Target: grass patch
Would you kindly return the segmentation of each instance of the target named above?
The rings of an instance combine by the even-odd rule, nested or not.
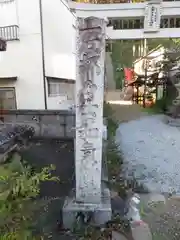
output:
[[[172,93],[170,96],[170,93],[168,97],[168,95],[156,101],[156,102],[152,107],[142,108],[142,111],[150,114],[161,114],[166,112],[171,104],[174,97],[173,98]]]
[[[116,134],[116,130],[118,126],[117,120],[116,122],[114,118],[113,115],[114,117],[114,113],[113,111],[110,104],[105,102],[104,103],[104,110],[103,108],[104,115],[105,119],[106,117],[107,125],[108,135],[108,139],[110,139],[114,138],[115,134]]]
[[[167,108],[167,100],[164,98],[161,99],[156,101],[156,102],[153,106],[145,108],[142,107],[142,111],[145,112],[149,113],[150,114],[160,114],[165,112]]]
[[[155,106],[151,106],[153,107],[142,108],[144,107],[141,108],[142,112],[144,112],[150,115],[152,115],[164,113],[163,111]]]
[[[52,176],[51,172],[55,170],[55,166],[51,165],[47,167],[42,168],[39,172],[34,171],[34,169],[24,161],[23,161],[18,153],[14,153],[9,160],[9,162],[6,162],[0,165],[0,202],[1,200],[0,209],[0,229],[1,235],[0,239],[5,240],[11,240],[20,239],[27,240],[31,239],[36,240],[44,239],[42,235],[38,233],[36,234],[34,231],[36,220],[35,216],[39,213],[39,210],[47,206],[47,201],[43,201],[39,200],[40,189],[40,185],[44,182],[49,181],[60,181],[57,177]]]
[[[110,104],[105,102],[104,107],[104,117],[106,118],[107,122],[108,135],[107,144],[107,162],[108,170],[109,188],[114,191],[118,193],[119,196],[124,199],[126,198],[127,194],[128,187],[124,180],[120,178],[120,174],[122,169],[123,159],[123,155],[121,151],[120,152],[120,147],[115,141],[115,136],[118,125],[117,121],[114,120],[113,116],[114,114]]]
[[[115,141],[115,137],[117,126],[118,128],[118,123],[114,120],[113,115],[113,111],[109,103],[104,103],[104,117],[106,118],[107,122],[108,139],[107,140],[107,160],[109,176],[110,180],[112,179],[116,179],[120,172],[121,166],[123,163],[123,158],[118,146]]]

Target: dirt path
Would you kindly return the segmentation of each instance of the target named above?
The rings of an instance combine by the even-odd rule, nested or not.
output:
[[[111,106],[114,112],[114,118],[120,123],[129,121],[134,120],[147,115],[147,113],[143,112],[141,107],[140,106],[136,104],[128,105],[112,104],[111,105]]]
[[[153,240],[179,240],[180,238],[180,197],[179,199],[175,199],[169,198],[171,199],[166,199],[166,203],[157,203],[151,206],[152,207],[145,208],[142,215],[143,215],[143,219],[149,226],[151,230],[151,232],[153,236]]]
[[[51,200],[44,210],[38,215],[38,220],[36,228],[37,232],[44,236],[44,240],[48,239],[59,240],[57,239],[66,240],[71,240],[72,237],[61,234],[58,230],[58,224],[62,219],[62,207],[64,202],[64,198],[67,196],[74,185],[74,152],[73,141],[40,141],[42,142],[33,143],[31,147],[21,152],[21,154],[26,161],[37,170],[39,170],[46,166],[53,164],[56,166],[56,170],[52,174],[60,178],[60,182],[44,182],[41,186],[40,199],[45,200]]]

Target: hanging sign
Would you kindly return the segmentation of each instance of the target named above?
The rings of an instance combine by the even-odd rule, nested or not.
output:
[[[159,2],[148,2],[146,7],[145,9],[144,26],[144,32],[155,32],[159,31],[160,27],[161,17],[161,3]]]

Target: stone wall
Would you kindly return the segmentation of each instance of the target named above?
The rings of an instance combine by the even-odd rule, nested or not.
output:
[[[35,136],[37,137],[58,138],[74,138],[75,136],[75,115],[73,112],[67,111],[62,111],[40,110],[10,110],[0,115],[2,116],[1,117],[1,122],[0,124],[1,128],[7,125],[24,124],[26,124],[34,127],[36,132],[35,131]]]

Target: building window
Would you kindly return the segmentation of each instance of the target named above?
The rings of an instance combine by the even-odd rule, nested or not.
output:
[[[161,28],[180,28],[180,18],[174,18],[176,17],[172,18],[162,18],[161,21],[161,26],[160,24]]]
[[[125,19],[113,20],[111,21],[113,26],[113,29],[142,29],[144,26],[144,18],[138,18],[136,19]]]
[[[16,109],[16,101],[15,88],[1,88],[0,86],[0,110],[4,109],[13,110],[11,109]]]
[[[74,100],[74,93],[75,81],[73,80],[59,78],[55,78],[47,77],[48,87],[48,96],[51,97],[64,96],[66,95],[68,100]]]

